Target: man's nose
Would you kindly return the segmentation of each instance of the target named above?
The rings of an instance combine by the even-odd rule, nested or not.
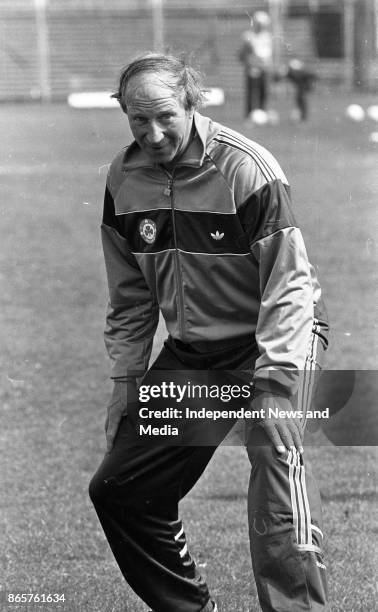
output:
[[[161,128],[157,122],[151,122],[149,125],[147,135],[147,139],[149,143],[149,144],[156,145],[160,143],[163,140],[164,136],[163,132]]]

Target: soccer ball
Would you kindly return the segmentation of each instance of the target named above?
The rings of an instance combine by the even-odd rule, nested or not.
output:
[[[370,105],[367,110],[367,114],[371,120],[378,121],[378,105]]]
[[[347,107],[346,112],[346,116],[350,119],[357,122],[363,121],[365,117],[365,112],[363,108],[360,105],[356,104],[352,104]]]
[[[256,109],[250,113],[249,118],[251,122],[257,125],[263,125],[267,124],[269,119],[267,114],[264,110],[260,109]]]

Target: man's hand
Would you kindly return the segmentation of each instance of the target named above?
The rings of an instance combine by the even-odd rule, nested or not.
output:
[[[127,413],[127,405],[130,398],[128,398],[128,393],[130,396],[130,390],[134,391],[134,382],[119,381],[115,380],[112,396],[107,408],[107,415],[105,423],[105,429],[107,445],[107,452],[109,453],[112,449],[118,430],[121,420]],[[135,385],[135,393],[136,391],[136,383]]]
[[[252,410],[258,410],[263,417],[255,423],[262,427],[268,436],[278,453],[282,453],[294,447],[301,453],[303,452],[302,440],[303,436],[303,431],[301,425],[301,419],[291,415],[296,412],[289,399],[264,392],[255,397],[252,403]],[[284,416],[281,418],[269,417],[269,408],[276,410],[283,411]]]

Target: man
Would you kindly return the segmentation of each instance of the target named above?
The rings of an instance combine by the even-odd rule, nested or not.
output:
[[[135,592],[156,612],[210,612],[218,609],[188,550],[184,529],[178,517],[178,503],[201,475],[219,443],[236,420],[226,421],[214,445],[188,443],[144,444],[135,431],[135,406],[138,402],[138,371],[143,377],[144,388],[155,372],[193,372],[193,376],[247,370],[253,374],[254,396],[252,405],[262,417],[247,422],[246,446],[252,467],[249,494],[249,519],[252,562],[262,610],[326,610],[325,567],[322,558],[320,501],[314,482],[305,470],[302,451],[303,420],[288,415],[294,401],[303,409],[310,394],[317,363],[317,347],[326,346],[327,324],[321,312],[321,291],[309,265],[303,241],[291,211],[288,182],[274,158],[265,149],[237,133],[197,113],[203,96],[198,74],[181,60],[166,55],[148,54],[132,62],[122,73],[116,96],[129,121],[135,141],[111,163],[107,181],[102,230],[110,296],[105,337],[112,364],[114,387],[106,424],[108,451],[90,486],[90,494],[108,540],[123,575]],[[161,311],[170,335],[155,363],[148,369],[152,343]],[[264,410],[279,407],[285,418],[264,418]],[[181,426],[198,433],[200,426],[185,419]]]
[[[265,112],[268,98],[268,80],[273,64],[273,43],[271,31],[271,21],[269,15],[263,11],[256,11],[251,19],[250,28],[242,34],[242,38],[241,47],[239,51],[239,59],[244,64],[245,80],[245,107],[246,117],[253,119],[255,111]]]

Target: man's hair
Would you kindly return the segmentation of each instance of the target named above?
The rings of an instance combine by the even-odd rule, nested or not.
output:
[[[200,107],[204,100],[204,92],[202,84],[202,75],[183,59],[170,55],[154,53],[147,53],[136,58],[123,69],[120,76],[118,90],[111,96],[118,100],[123,111],[127,114],[126,97],[126,92],[127,86],[131,78],[139,74],[146,73],[167,73],[172,76],[172,80],[165,80],[164,85],[174,91],[177,98],[181,98],[185,109],[187,110],[196,109]]]

